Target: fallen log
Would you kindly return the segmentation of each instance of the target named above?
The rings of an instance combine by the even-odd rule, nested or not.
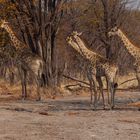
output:
[[[71,80],[79,82],[89,86],[90,84],[81,80],[75,78],[65,75],[63,75],[64,78],[71,79]]]
[[[130,79],[123,82],[118,85],[118,88],[119,86],[131,81],[137,80],[137,78],[132,78],[134,79]]]
[[[75,91],[80,90],[83,88],[91,88],[89,86],[85,86],[80,84],[79,82],[78,84],[74,84],[66,85],[65,88],[71,91]]]

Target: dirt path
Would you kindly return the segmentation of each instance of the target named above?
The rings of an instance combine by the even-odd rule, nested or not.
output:
[[[140,115],[139,106],[136,106],[136,103],[132,103],[135,105],[133,106],[129,104],[132,102],[140,102],[140,92],[128,92],[125,95],[121,93],[118,94],[116,100],[116,107],[114,111],[106,110],[102,110],[102,106],[99,104],[99,111],[92,111],[89,105],[89,97],[67,97],[62,99],[50,100],[50,99],[45,102],[25,101],[24,102],[20,101],[12,101],[8,102],[8,100],[1,100],[4,98],[10,98],[8,97],[1,97],[0,110],[0,125],[1,123],[0,132],[0,140],[124,140],[122,139],[129,140],[140,140]]]

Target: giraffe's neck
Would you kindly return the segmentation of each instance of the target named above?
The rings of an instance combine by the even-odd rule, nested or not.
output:
[[[133,45],[122,31],[119,29],[118,31],[118,35],[124,44],[124,45],[132,56],[136,57],[138,49],[140,52],[140,49]]]
[[[96,53],[95,53],[91,51],[86,48],[86,50],[84,47],[84,49],[80,46],[78,45],[80,44],[76,44],[78,43],[74,41],[72,40],[68,42],[73,48],[85,58],[91,61],[92,60],[93,62],[93,58],[97,57],[96,56]]]
[[[110,69],[109,66],[109,61],[106,61],[108,60],[99,55],[94,52],[93,52],[89,50],[84,46],[85,47],[78,46],[80,45],[76,42],[72,40],[69,42],[68,42],[71,46],[85,58],[88,60],[89,60],[89,62],[93,65],[91,66],[95,65],[94,66],[97,64],[96,61],[97,63],[99,59],[100,63],[99,61],[98,65],[99,63],[98,67],[103,67],[101,68],[105,69],[105,71],[107,74]],[[101,62],[100,60],[101,60],[103,61]]]
[[[19,49],[20,47],[20,49],[26,46],[26,45],[23,44],[15,35],[15,34],[9,25],[5,25],[4,29],[5,27],[5,29],[9,34],[11,40],[16,49]]]
[[[78,45],[79,52],[83,54],[88,60],[92,60],[93,62],[93,57],[95,59],[99,59],[103,58],[104,59],[102,56],[90,50],[86,47],[84,43],[79,36],[76,36],[75,39]]]

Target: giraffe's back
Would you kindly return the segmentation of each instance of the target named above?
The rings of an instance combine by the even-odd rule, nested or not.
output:
[[[44,66],[44,63],[41,57],[40,57],[36,54],[31,52],[31,50],[26,48],[22,50],[19,50],[18,56],[17,59],[18,57],[21,61],[22,63],[23,61],[24,65],[26,65],[25,67],[34,74],[36,75],[40,75],[42,74],[44,69],[43,70]]]

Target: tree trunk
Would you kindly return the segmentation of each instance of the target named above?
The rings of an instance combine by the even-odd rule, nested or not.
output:
[[[57,52],[55,51],[56,49],[56,43],[55,45],[56,39],[56,35],[58,27],[59,26],[63,11],[61,6],[65,3],[64,0],[44,0],[32,1],[34,0],[29,1],[25,0],[20,1],[22,0],[13,1],[11,0],[12,3],[15,4],[16,10],[17,10],[15,14],[17,20],[19,25],[20,31],[23,37],[24,42],[26,42],[27,46],[29,46],[33,52],[40,56],[45,62],[45,68],[46,74],[47,85],[51,87],[57,85],[57,77],[58,72],[56,64]]]

